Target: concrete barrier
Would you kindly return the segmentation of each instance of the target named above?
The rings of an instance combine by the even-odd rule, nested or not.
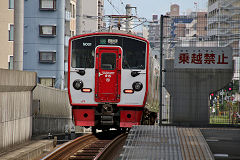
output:
[[[209,124],[209,111],[208,100],[210,92],[216,91],[222,88],[232,80],[233,74],[233,69],[178,69],[174,68],[174,59],[165,59],[165,71],[166,69],[165,78],[165,86],[171,96],[170,119],[171,123],[176,125],[180,124],[181,125],[190,125],[205,126]]]
[[[32,72],[18,71],[12,71],[4,69],[0,69],[0,151],[3,151],[9,147],[23,142],[31,139],[32,131],[32,118],[31,114],[32,96],[32,91],[36,85],[36,73]]]
[[[64,133],[71,125],[72,120],[71,117],[72,116],[71,111],[71,105],[70,107],[67,91],[60,90],[55,88],[48,87],[38,84],[36,88],[34,89],[33,94],[34,103],[33,110],[33,135],[36,135],[52,133]]]
[[[0,159],[3,160],[17,160],[15,159],[22,160],[30,160],[39,159],[40,155],[48,152],[53,149],[53,141],[49,140],[38,140],[36,141],[29,141],[21,145],[22,146],[18,145],[17,146],[10,149],[2,155],[0,153]]]

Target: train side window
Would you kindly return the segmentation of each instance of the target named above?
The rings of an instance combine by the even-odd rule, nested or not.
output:
[[[116,54],[112,53],[102,53],[101,58],[101,68],[105,70],[114,70],[116,67]]]

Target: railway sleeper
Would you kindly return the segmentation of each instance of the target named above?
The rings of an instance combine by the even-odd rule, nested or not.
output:
[[[69,158],[71,160],[81,160],[94,159],[99,152],[111,141],[109,140],[100,140],[90,145],[79,151]]]
[[[99,149],[90,149],[92,150],[88,149],[84,149],[86,150],[82,150],[75,153],[75,155],[78,155],[82,153],[98,153],[99,151]]]
[[[76,156],[94,156],[99,152],[82,152],[80,153],[73,154]]]
[[[91,160],[95,158],[95,156],[72,156],[68,159],[71,160]]]

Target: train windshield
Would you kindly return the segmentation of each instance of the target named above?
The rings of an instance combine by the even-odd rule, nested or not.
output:
[[[146,67],[146,49],[147,43],[143,41],[136,39],[127,37],[123,37],[114,35],[109,36],[103,35],[105,36],[100,35],[96,36],[92,35],[94,36],[84,37],[72,40],[72,48],[71,55],[72,53],[71,66],[74,68],[94,68],[95,48],[98,46],[118,46],[122,47],[123,51],[122,62],[122,68],[125,69],[137,69],[144,70]]]
[[[77,39],[72,41],[72,62],[71,64],[73,68],[94,68],[94,63],[95,47],[94,38],[92,37],[87,37],[89,38]]]
[[[136,40],[127,38],[126,37],[123,41],[123,55],[122,68],[125,69],[145,69],[146,50],[146,43],[141,41]]]

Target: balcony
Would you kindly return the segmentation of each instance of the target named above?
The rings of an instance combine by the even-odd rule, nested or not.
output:
[[[217,15],[213,16],[209,18],[208,18],[207,22],[208,20],[208,24],[211,24],[220,22],[224,22],[228,23],[228,22],[231,17],[230,15]]]
[[[222,2],[221,0],[220,6],[224,8],[231,7],[232,7],[232,4],[236,2],[239,2],[239,0],[223,0]]]
[[[209,6],[208,7],[208,12],[210,12],[216,9],[217,7],[218,9],[219,3],[217,0],[216,2],[212,4]]]

